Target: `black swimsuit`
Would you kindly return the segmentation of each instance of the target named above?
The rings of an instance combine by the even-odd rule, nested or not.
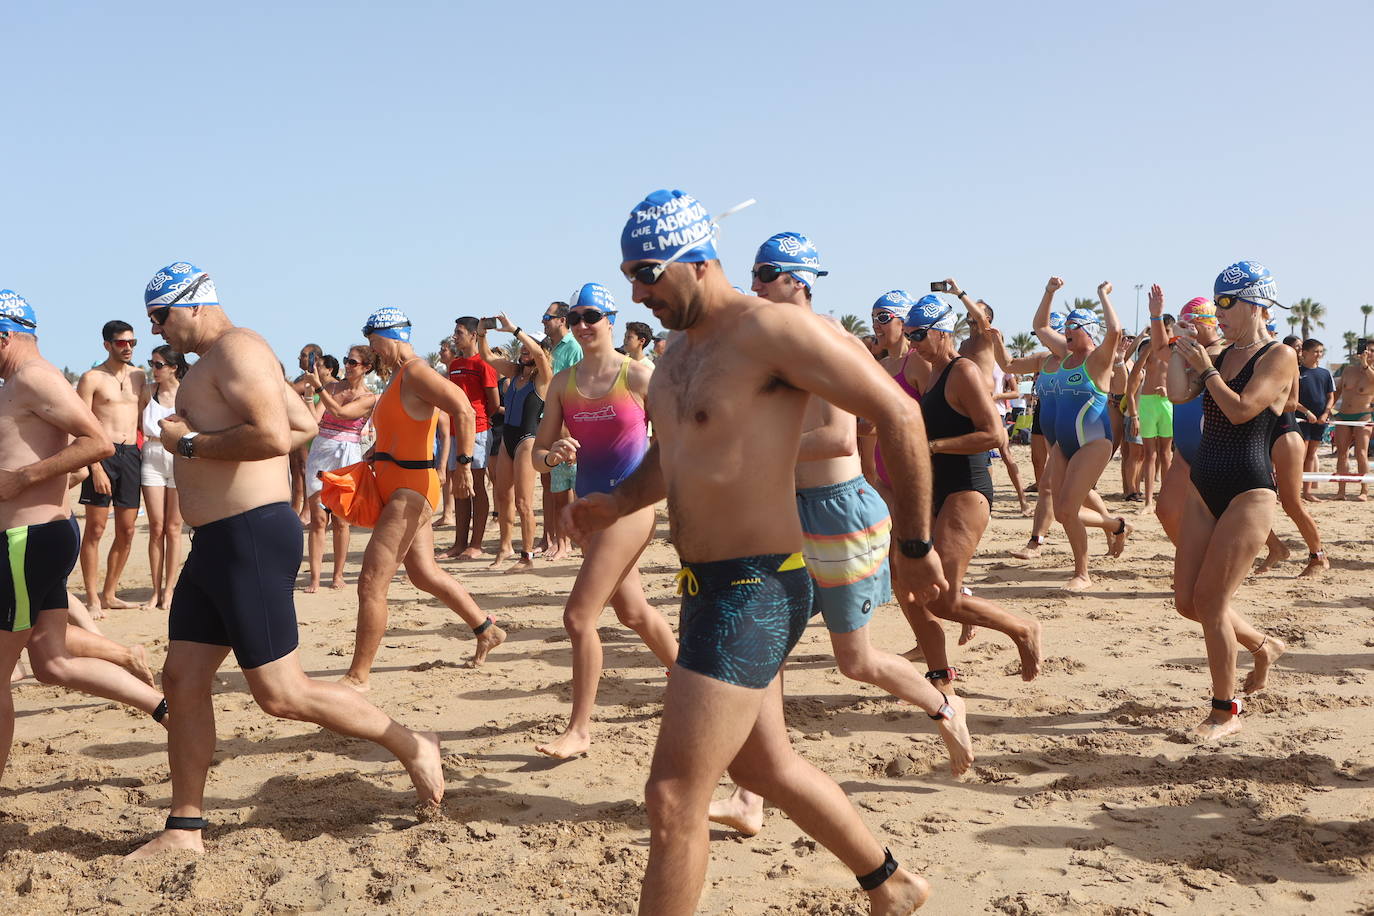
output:
[[[1214,517],[1219,519],[1236,496],[1254,489],[1275,490],[1270,452],[1273,430],[1280,417],[1271,409],[1265,408],[1245,423],[1233,424],[1204,388],[1202,436],[1191,469],[1191,480]],[[1226,384],[1236,393],[1242,393],[1252,377],[1256,361],[1276,343],[1271,341],[1262,348]],[[1214,363],[1220,368],[1232,348],[1228,347]]]
[[[946,498],[955,493],[965,491],[976,491],[983,494],[990,506],[994,497],[987,451],[970,455],[936,453],[931,456],[933,480],[932,516],[938,515]],[[963,357],[957,357],[947,365],[934,385],[921,396],[921,405],[928,439],[944,439],[968,434],[977,431],[971,419],[955,410],[948,402],[945,396],[946,380],[952,366]]]

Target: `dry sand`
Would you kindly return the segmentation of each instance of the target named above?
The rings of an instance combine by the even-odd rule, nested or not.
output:
[[[1243,586],[1238,606],[1291,646],[1236,737],[1217,747],[1195,747],[1184,735],[1204,714],[1209,691],[1200,633],[1172,610],[1171,549],[1154,518],[1144,518],[1123,559],[1096,559],[1097,588],[1076,598],[1056,593],[1068,550],[1061,533],[1038,562],[1009,559],[1028,534],[999,466],[995,519],[968,579],[977,592],[1045,623],[1045,671],[1035,683],[1021,682],[1012,644],[988,632],[953,657],[963,669],[978,762],[962,781],[950,779],[933,725],[921,712],[838,675],[823,627],[810,627],[787,665],[787,717],[798,749],[843,785],[869,825],[903,862],[931,879],[933,913],[1374,913],[1374,609],[1370,592],[1372,504],[1319,502],[1315,510],[1332,555],[1333,570],[1317,583],[1295,579],[1296,561]],[[16,687],[18,730],[0,798],[0,912],[266,912],[631,913],[648,850],[642,788],[657,732],[664,671],[608,610],[602,628],[607,663],[590,757],[556,764],[532,749],[559,731],[569,710],[570,653],[560,614],[579,562],[575,558],[519,576],[488,572],[478,563],[447,564],[510,631],[510,640],[480,671],[464,668],[472,637],[445,608],[400,580],[391,589],[391,624],[373,680],[373,701],[406,724],[440,731],[449,778],[444,820],[417,823],[405,772],[381,748],[261,714],[230,658],[214,694],[220,743],[208,787],[207,857],[179,854],[129,867],[119,858],[161,827],[170,795],[163,731],[141,714],[29,681]],[[763,832],[751,839],[716,829],[701,913],[864,913],[850,874],[771,808]],[[338,677],[351,653],[355,598],[353,589],[298,595],[303,663],[318,677]],[[155,610],[116,611],[103,627],[116,640],[144,642],[158,665],[166,648],[164,616]],[[657,539],[641,563],[651,600],[676,624],[673,550]],[[912,636],[895,605],[887,605],[872,624],[875,643],[901,652]],[[123,597],[146,598],[146,542],[141,525]],[[1304,553],[1292,524],[1280,515],[1278,529],[1298,557]],[[350,586],[368,533],[354,533]]]

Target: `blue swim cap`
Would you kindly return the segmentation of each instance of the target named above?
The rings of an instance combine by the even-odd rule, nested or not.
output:
[[[2,289],[0,293],[0,331],[36,335],[37,322],[35,311],[29,302],[17,293],[8,289]]]
[[[1271,319],[1266,322],[1266,328],[1270,334],[1277,334],[1278,328],[1278,323],[1276,319]]]
[[[770,264],[792,275],[810,290],[815,278],[829,275],[828,271],[820,268],[820,259],[813,242],[803,235],[795,232],[781,232],[771,237],[759,248],[755,258],[755,264]]]
[[[1226,295],[1248,299],[1265,299],[1277,302],[1277,283],[1268,269],[1256,261],[1242,260],[1228,267],[1218,275],[1214,284],[1214,296]]]
[[[167,305],[178,307],[191,307],[199,305],[218,305],[217,292],[213,281],[208,274],[189,262],[179,260],[159,270],[149,282],[145,291],[145,307],[149,309]]]
[[[877,299],[872,306],[872,310],[887,310],[904,322],[913,306],[913,302],[905,291],[899,289],[890,291]]]
[[[614,325],[618,311],[613,296],[607,288],[597,283],[586,283],[576,290],[569,298],[569,308],[588,307],[607,315],[610,324]]]
[[[953,307],[931,293],[923,297],[914,304],[904,321],[904,326],[909,329],[924,328],[952,333],[957,320],[955,316]]]
[[[1066,320],[1066,316],[1062,313],[1051,311],[1048,316],[1050,327],[1057,332],[1063,333]]]
[[[689,195],[679,190],[657,190],[650,194],[632,210],[622,233],[621,244],[623,261],[667,260],[679,251],[684,253],[675,260],[683,262],[702,262],[718,258],[713,240],[714,228],[711,218],[705,207]]]
[[[1067,331],[1067,324],[1071,323],[1082,326],[1083,328],[1096,343],[1101,341],[1103,329],[1101,320],[1095,312],[1087,309],[1074,309],[1065,317],[1065,327]]]
[[[392,307],[383,307],[376,310],[368,317],[362,332],[365,337],[372,334],[402,342],[409,342],[411,335],[411,322],[402,310]]]

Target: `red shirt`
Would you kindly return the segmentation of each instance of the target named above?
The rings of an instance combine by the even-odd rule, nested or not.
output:
[[[468,398],[476,414],[476,432],[487,431],[490,426],[487,410],[487,389],[497,387],[498,381],[496,370],[479,356],[475,355],[471,357],[458,357],[449,364],[449,377],[452,382],[460,387]]]

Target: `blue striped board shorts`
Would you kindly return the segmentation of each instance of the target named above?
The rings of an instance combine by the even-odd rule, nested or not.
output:
[[[892,598],[888,559],[891,531],[891,519],[885,502],[862,476],[846,482],[796,491],[798,512],[803,532],[803,555],[814,585],[812,614],[820,613],[831,633],[849,633],[862,627],[870,621],[873,610]]]

